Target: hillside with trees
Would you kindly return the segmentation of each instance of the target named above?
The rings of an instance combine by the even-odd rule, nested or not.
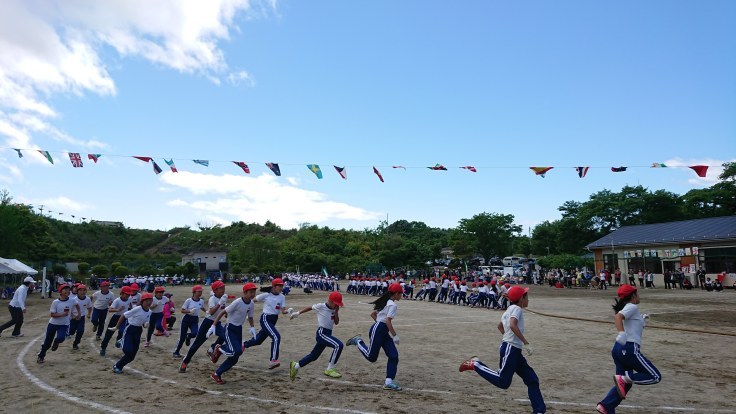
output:
[[[540,223],[532,230],[531,237],[523,234],[513,215],[484,212],[460,220],[455,228],[444,229],[431,227],[422,222],[401,220],[361,230],[334,229],[305,224],[296,229],[283,229],[268,220],[265,224],[235,222],[228,226],[174,228],[168,231],[137,229],[91,223],[72,223],[36,214],[30,206],[14,203],[11,193],[0,189],[0,257],[17,258],[37,267],[45,265],[63,272],[61,263],[80,262],[80,273],[192,273],[195,269],[180,267],[181,255],[196,250],[227,251],[232,273],[289,271],[318,272],[325,266],[330,272],[346,273],[364,270],[373,266],[389,268],[423,269],[434,259],[439,258],[441,249],[447,247],[453,249],[456,262],[472,263],[472,258],[510,255],[576,257],[585,252],[585,245],[621,226],[713,217],[736,214],[736,163],[726,163],[719,182],[708,188],[691,190],[682,196],[662,189],[652,191],[641,186],[627,186],[617,192],[603,190],[591,195],[587,201],[568,201],[559,207],[561,219]]]

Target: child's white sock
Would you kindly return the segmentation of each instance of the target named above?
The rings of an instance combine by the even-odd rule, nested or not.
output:
[[[297,370],[301,367],[300,366],[298,362],[296,363],[294,368]]]
[[[385,381],[385,385],[388,385],[392,383],[394,381],[390,378],[386,378]]]
[[[331,362],[328,365],[327,370],[333,369],[335,366],[335,364]]]

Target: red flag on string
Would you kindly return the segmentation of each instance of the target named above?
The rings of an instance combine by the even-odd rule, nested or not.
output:
[[[243,162],[236,161],[232,161],[235,165],[239,166],[246,174],[250,174],[250,171],[248,165]]]
[[[381,174],[374,165],[373,167],[373,171],[378,177],[381,182],[384,182],[384,180]]]
[[[706,177],[707,171],[709,167],[705,165],[696,165],[694,166],[688,166],[693,170],[694,170],[699,177]]]
[[[150,162],[152,158],[151,157],[141,156],[133,156],[133,158],[135,158],[145,162]]]
[[[477,169],[475,167],[471,166],[461,166],[460,168],[468,170],[472,172],[477,172]]]

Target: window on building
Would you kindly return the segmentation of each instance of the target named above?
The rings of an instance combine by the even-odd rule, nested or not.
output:
[[[736,247],[730,248],[703,249],[703,251],[705,256],[704,267],[707,273],[719,273],[723,272],[732,273],[736,273]]]
[[[608,270],[609,272],[613,273],[618,266],[618,254],[605,254],[604,256],[603,254],[604,264],[604,268]]]
[[[637,272],[643,269],[645,272],[660,273],[662,272],[662,267],[661,262],[659,258],[651,258],[641,257],[639,258],[632,258],[628,259],[628,268],[630,272]]]

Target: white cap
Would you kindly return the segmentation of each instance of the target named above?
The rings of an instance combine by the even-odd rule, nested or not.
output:
[[[33,283],[37,283],[36,282],[33,278],[34,277],[28,276],[22,281],[25,283],[29,282]]]

